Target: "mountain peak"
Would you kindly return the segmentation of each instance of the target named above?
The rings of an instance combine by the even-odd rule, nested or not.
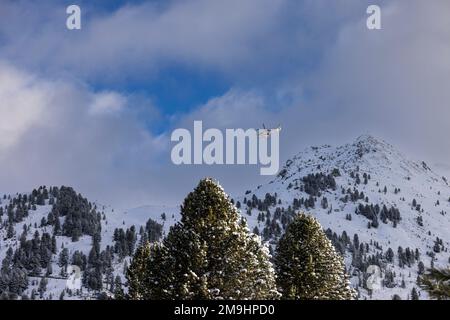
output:
[[[357,147],[358,149],[357,153],[361,156],[366,153],[373,151],[373,152],[390,150],[391,152],[394,148],[390,144],[369,134],[365,134],[358,136],[353,144],[353,145]]]
[[[435,180],[442,179],[426,166],[419,162],[412,161],[389,143],[370,134],[365,134],[358,137],[352,142],[335,147],[328,145],[307,148],[287,161],[285,166],[280,172],[278,177],[282,179],[299,174],[304,175],[308,173],[315,173],[319,171],[332,171],[335,167],[347,172],[360,171],[371,173],[379,172],[388,175],[394,175],[399,179],[403,179],[417,175],[423,175],[428,179]]]
[[[377,144],[383,141],[380,140],[382,139],[379,139],[374,136],[370,134],[362,134],[356,138],[355,143],[364,143]]]
[[[365,134],[346,144],[335,146],[324,145],[319,147],[308,147],[288,161],[275,180],[246,193],[240,201],[242,212],[246,213],[250,225],[272,244],[276,244],[282,231],[288,224],[290,216],[300,211],[310,214],[317,218],[343,256],[351,277],[352,284],[358,288],[362,298],[390,299],[394,293],[406,298],[410,295],[413,288],[418,288],[416,281],[419,268],[435,265],[448,265],[448,236],[450,204],[448,200],[450,189],[447,180],[434,173],[425,163],[411,160],[390,144],[371,135]],[[381,266],[382,272],[390,277],[390,283],[385,289],[369,292],[360,284],[368,265],[378,260],[383,262]],[[406,250],[417,253],[418,260],[408,262],[405,258]],[[357,239],[357,244],[348,244],[350,238]],[[398,255],[393,259],[385,259],[389,255]],[[422,291],[422,297],[426,299],[426,293]]]

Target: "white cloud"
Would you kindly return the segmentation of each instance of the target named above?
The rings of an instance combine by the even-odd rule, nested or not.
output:
[[[82,82],[93,80],[106,81],[144,76],[166,65],[182,63],[195,70],[210,69],[226,76],[234,87],[222,96],[213,98],[188,114],[177,114],[168,122],[171,127],[191,127],[194,120],[203,120],[205,127],[250,127],[283,125],[280,143],[283,160],[312,143],[343,143],[364,132],[371,132],[442,163],[449,162],[450,142],[447,138],[450,122],[449,57],[450,20],[446,19],[450,6],[448,1],[435,1],[432,5],[422,1],[385,1],[381,3],[383,24],[382,31],[368,31],[365,24],[367,1],[347,1],[345,6],[325,0],[303,1],[216,1],[179,1],[160,7],[150,4],[125,6],[116,12],[88,18],[81,34],[51,27],[59,18],[56,8],[50,6],[47,16],[8,1],[0,3],[0,56],[35,72],[23,72],[5,64],[0,65],[0,172],[0,187],[10,190],[26,190],[40,184],[71,184],[93,197],[135,205],[151,202],[178,202],[202,176],[216,176],[230,192],[241,191],[267,179],[260,177],[257,168],[235,166],[227,167],[176,167],[170,163],[168,131],[156,137],[150,135],[143,121],[163,121],[148,100],[111,91],[95,92],[66,78]],[[37,23],[43,23],[39,35],[34,31]]]
[[[40,114],[44,111],[49,98],[45,93],[46,89],[45,86],[41,85],[32,77],[22,73],[17,72],[3,62],[0,66],[0,126],[0,154],[7,152],[8,148],[17,143],[22,136],[27,130],[38,122],[40,118]]]
[[[364,28],[365,17],[348,23],[341,27],[337,41],[329,48],[321,65],[309,83],[309,89],[315,97],[313,106],[324,115],[323,121],[328,122],[330,126],[329,133],[333,130],[340,131],[342,135],[354,135],[358,132],[372,132],[403,147],[417,156],[440,162],[450,162],[450,142],[447,138],[450,125],[450,109],[448,105],[450,94],[448,87],[450,80],[450,43],[444,39],[450,39],[450,22],[447,14],[450,9],[450,1],[436,1],[432,3],[418,1],[388,1],[382,8],[382,30],[370,31]]]
[[[46,3],[18,2],[7,2],[0,5],[0,38],[4,39],[0,52],[8,58],[35,68],[46,64],[46,71],[57,72],[65,70],[71,73],[99,81],[115,80],[120,81],[124,73],[130,76],[145,76],[164,65],[174,62],[190,66],[194,64],[202,68],[212,68],[224,71],[251,64],[264,41],[272,41],[278,38],[270,36],[279,23],[281,10],[287,0],[250,0],[246,1],[232,0],[224,1],[193,0],[189,1],[173,1],[164,5],[148,2],[136,5],[126,5],[111,14],[94,14],[84,7],[82,30],[74,31],[65,30],[63,6]]]
[[[126,103],[126,99],[118,93],[112,92],[99,92],[101,93],[94,94],[91,105],[89,107],[89,112],[92,114],[107,114],[116,113],[124,109]]]
[[[82,87],[62,81],[53,82],[19,70],[13,66],[2,63],[0,67],[0,189],[6,191],[29,191],[37,185],[72,185],[93,198],[122,204],[128,201],[140,199],[146,194],[146,186],[151,179],[146,180],[141,177],[150,177],[152,165],[164,149],[158,137],[153,137],[146,129],[134,109],[130,107],[130,102],[144,102],[139,99],[129,99],[114,92],[94,93]],[[154,110],[148,110],[147,114],[155,115]],[[152,107],[147,103],[146,108]]]

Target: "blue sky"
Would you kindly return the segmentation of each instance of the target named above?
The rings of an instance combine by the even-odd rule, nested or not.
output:
[[[147,203],[178,203],[203,175],[216,177],[229,192],[237,194],[267,180],[256,166],[217,166],[175,167],[170,160],[170,132],[179,127],[191,128],[194,120],[203,120],[205,127],[246,128],[282,124],[281,157],[283,162],[306,146],[316,144],[352,142],[359,134],[369,133],[387,140],[413,156],[435,163],[448,164],[450,144],[447,138],[450,112],[446,102],[450,100],[447,84],[450,80],[450,47],[449,2],[444,0],[433,1],[433,6],[418,0],[376,1],[382,8],[382,31],[369,31],[366,27],[366,7],[374,1],[348,0],[243,0],[101,1],[5,0],[0,2],[0,165],[8,170],[0,170],[0,190],[26,190],[42,184],[72,185],[90,197],[122,207],[136,206]],[[82,9],[82,30],[70,31],[65,28],[65,6],[74,3]]]
[[[166,116],[170,116],[175,114],[188,112],[201,105],[206,103],[210,98],[222,95],[229,90],[232,85],[232,81],[221,74],[212,70],[198,69],[192,66],[181,64],[175,62],[162,65],[156,75],[141,76],[137,79],[129,79],[122,81],[103,83],[97,80],[90,83],[94,90],[113,90],[125,93],[138,93],[144,95],[149,96],[159,108],[162,114]],[[99,14],[104,15],[113,14],[125,6],[133,6],[152,3],[159,8],[166,8],[170,5],[170,1],[152,0],[154,1],[136,0],[127,1],[125,0],[113,0],[109,1],[78,1],[77,4],[84,9],[84,17],[87,24],[92,18],[94,21]],[[162,122],[158,125],[149,126],[149,129],[156,133],[160,133],[167,129],[167,122]],[[74,1],[60,1],[62,7],[72,4]]]

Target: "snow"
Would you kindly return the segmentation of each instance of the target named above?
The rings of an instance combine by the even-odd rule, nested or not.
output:
[[[434,240],[438,237],[442,239],[446,248],[450,246],[449,232],[450,228],[450,188],[447,181],[421,161],[411,161],[386,142],[370,136],[361,136],[353,143],[337,147],[325,146],[307,148],[287,161],[279,176],[245,195],[237,195],[234,199],[242,202],[241,213],[247,220],[250,231],[257,225],[261,231],[265,225],[257,221],[259,211],[253,208],[251,216],[246,215],[247,207],[243,202],[244,197],[250,200],[254,193],[259,199],[264,199],[266,192],[272,195],[277,194],[282,203],[270,208],[272,214],[278,206],[286,209],[291,206],[294,198],[309,198],[307,194],[295,188],[296,183],[301,186],[301,178],[309,174],[321,172],[329,173],[335,168],[339,169],[341,176],[336,178],[337,189],[324,191],[322,195],[327,197],[328,203],[334,209],[330,214],[328,209],[321,209],[319,197],[315,209],[306,210],[317,218],[324,229],[330,228],[339,235],[345,230],[351,239],[356,232],[361,242],[377,241],[385,251],[390,246],[396,254],[398,246],[420,249],[421,259],[426,267],[430,267],[430,259],[425,253],[433,250]],[[163,224],[164,235],[168,233],[170,227],[180,219],[179,206],[143,206],[119,212],[110,207],[97,204],[98,211],[104,213],[105,217],[102,221],[102,234],[101,249],[113,244],[113,233],[116,228],[130,228],[133,224],[138,232],[140,226],[144,226],[149,218]],[[358,203],[366,203],[362,201],[344,203],[340,200],[342,187],[346,189],[355,187],[369,198],[369,203],[397,207],[400,211],[402,219],[395,229],[390,221],[387,225],[380,221],[378,228],[367,229],[368,218],[354,213]],[[402,269],[395,258],[394,264],[389,265],[388,269],[395,271],[397,284],[403,278],[405,282],[405,289],[399,286],[374,291],[372,297],[363,289],[359,288],[363,299],[391,299],[393,295],[397,294],[406,299],[416,285],[417,271],[417,264]],[[18,247],[18,238],[22,232],[24,224],[31,226],[28,238],[29,240],[37,229],[41,235],[45,231],[51,233],[50,227],[40,227],[40,219],[47,216],[51,209],[51,205],[38,206],[36,211],[30,210],[29,216],[15,226],[16,236],[11,239],[6,239],[6,229],[0,229],[0,259],[4,258],[8,247]],[[90,236],[82,236],[77,243],[66,237],[57,237],[58,252],[54,257],[52,263],[54,275],[58,275],[60,269],[56,263],[63,244],[69,251],[69,256],[78,249],[87,255],[93,243]],[[65,279],[49,279],[45,296],[47,299],[51,293],[54,299],[58,299],[66,284]],[[362,180],[363,172],[371,175],[367,185],[363,184],[355,185],[355,180],[349,176],[351,172],[356,172],[358,168]],[[436,253],[435,266],[448,266],[450,253],[446,252]],[[423,227],[419,226],[416,220],[419,213],[411,207],[413,198],[417,200],[423,210]],[[123,262],[114,261],[115,274],[123,275]],[[93,297],[85,291],[81,296],[70,297],[66,294],[64,299],[89,299]],[[37,288],[40,279],[30,278],[29,294],[32,288]],[[347,269],[351,270],[351,255],[347,252],[345,259]],[[351,281],[355,287],[358,283],[357,278],[352,276]],[[370,253],[381,252],[374,247],[370,246]],[[345,218],[349,213],[353,216],[351,222]],[[420,292],[422,300],[428,296],[425,292]],[[387,193],[378,192],[387,186]],[[400,188],[400,192],[395,195],[394,188]],[[167,216],[165,222],[161,216],[162,212]],[[37,285],[30,285],[36,279]],[[288,189],[289,183],[295,187]],[[4,205],[8,202],[2,199]]]
[[[127,229],[134,225],[139,232],[140,225],[144,227],[149,218],[150,218],[163,225],[163,231],[166,235],[171,225],[172,225],[179,219],[179,209],[174,206],[143,206],[122,212],[116,212],[110,207],[97,204],[98,211],[104,213],[105,219],[101,219],[102,229],[102,233],[101,250],[105,249],[107,245],[114,245],[113,240],[114,230],[117,228]],[[40,227],[42,218],[47,218],[48,214],[51,210],[53,206],[47,204],[42,206],[36,206],[36,210],[30,210],[28,216],[21,222],[15,224],[14,228],[15,232],[15,236],[10,239],[6,239],[6,228],[0,229],[0,261],[3,260],[9,247],[14,249],[19,247],[19,238],[23,231],[24,224],[30,227],[26,237],[31,240],[36,230],[41,235],[45,232],[52,234],[52,226]],[[70,258],[75,251],[83,252],[87,256],[92,247],[92,240],[90,236],[83,235],[77,242],[72,242],[71,237],[61,236],[57,236],[57,252],[52,259],[53,278],[47,278],[48,281],[47,290],[44,295],[44,299],[51,297],[54,299],[59,299],[60,294],[66,287],[67,279],[54,279],[57,278],[62,278],[59,274],[58,257],[63,248],[68,248]],[[124,282],[124,273],[123,266],[125,261],[129,264],[129,257],[122,261],[114,260],[114,276],[119,274]],[[69,296],[66,292],[64,299],[91,299],[95,297],[93,293],[84,288],[84,292],[80,295]],[[25,292],[29,297],[33,288],[37,291],[41,277],[33,277],[29,276],[29,287]],[[162,220],[161,213],[166,213],[166,221]],[[60,217],[61,225],[63,225],[64,217]],[[3,199],[3,205],[9,202]]]
[[[276,192],[282,203],[276,206],[287,208],[292,204],[294,198],[306,198],[310,196],[295,188],[288,189],[289,184],[301,183],[300,179],[306,175],[320,172],[329,173],[336,167],[340,170],[341,176],[336,178],[337,187],[335,191],[329,189],[323,193],[334,210],[329,214],[329,209],[321,209],[319,198],[314,209],[306,210],[317,217],[324,229],[330,228],[339,235],[344,231],[352,238],[356,232],[361,242],[377,241],[385,251],[390,246],[396,253],[398,246],[420,249],[422,259],[426,267],[430,267],[430,258],[424,254],[432,249],[436,237],[443,239],[444,247],[449,247],[450,213],[450,188],[444,179],[423,163],[409,160],[392,146],[371,136],[361,136],[354,143],[338,147],[325,146],[308,148],[286,162],[285,173],[267,184],[257,188],[245,196],[249,200],[254,193],[259,199],[264,199],[266,192],[272,195]],[[380,221],[378,228],[367,229],[368,219],[362,215],[356,215],[355,210],[359,202],[365,204],[363,200],[345,203],[339,200],[342,196],[341,187],[346,189],[355,187],[369,198],[369,203],[397,207],[400,211],[402,219],[395,229],[390,221],[386,225]],[[372,299],[391,299],[392,295],[398,294],[405,300],[415,285],[417,274],[417,263],[410,268],[401,269],[396,265],[389,266],[398,274],[405,276],[406,288],[383,289],[374,292]],[[355,180],[349,176],[351,172],[357,172],[358,166],[361,179],[364,172],[371,175],[367,185],[361,184],[355,186]],[[436,253],[435,267],[447,267],[450,254],[446,252]],[[257,222],[258,210],[253,209],[250,217],[245,214],[251,230],[257,225],[261,231],[265,224]],[[421,228],[416,220],[419,213],[411,205],[414,197],[424,210],[421,214],[425,225]],[[350,266],[351,258],[346,256],[346,266]],[[352,221],[347,221],[345,216],[352,213]],[[400,193],[394,194],[394,188],[400,188]],[[388,191],[385,195],[382,191],[385,185]],[[246,212],[246,205],[242,205],[241,211]],[[362,292],[365,298],[369,298],[367,292]],[[421,292],[421,298],[426,297],[426,293]],[[236,198],[242,202],[244,196]],[[376,252],[376,248],[371,248],[371,252]],[[270,209],[272,213],[276,207]],[[435,204],[439,199],[439,205]]]

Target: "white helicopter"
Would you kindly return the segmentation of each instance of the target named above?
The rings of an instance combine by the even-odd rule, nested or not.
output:
[[[263,124],[263,128],[258,130],[259,136],[265,137],[269,137],[272,133],[279,133],[281,130],[281,125],[275,128],[268,128],[270,129],[265,128],[264,122]]]

